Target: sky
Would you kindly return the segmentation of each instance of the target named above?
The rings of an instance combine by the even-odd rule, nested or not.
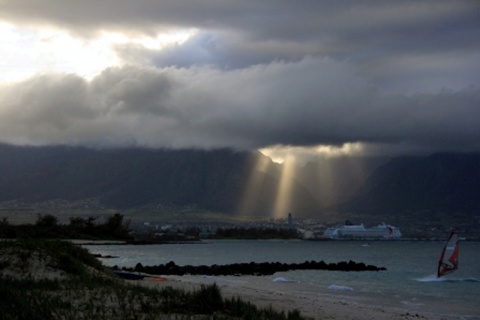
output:
[[[21,145],[65,145],[97,147],[214,148],[257,149],[280,160],[290,153],[306,158],[318,156],[427,154],[435,152],[480,152],[480,2],[476,0],[377,1],[279,0],[200,0],[172,1],[150,0],[0,0],[0,142]]]

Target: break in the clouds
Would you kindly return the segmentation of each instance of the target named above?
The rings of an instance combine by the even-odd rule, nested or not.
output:
[[[20,144],[70,144],[79,145],[220,148],[259,148],[277,145],[304,146],[361,146],[361,150],[375,152],[479,151],[480,130],[480,7],[476,1],[261,1],[143,1],[112,0],[92,1],[16,0],[0,2],[0,31],[3,35],[0,89],[0,142]]]

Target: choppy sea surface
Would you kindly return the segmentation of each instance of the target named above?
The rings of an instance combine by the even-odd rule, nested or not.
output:
[[[373,272],[348,272],[313,270],[292,271],[278,273],[273,276],[285,282],[291,281],[310,285],[331,296],[358,302],[385,305],[412,310],[446,313],[459,315],[459,319],[480,319],[480,242],[460,242],[459,269],[454,273],[440,279],[436,277],[436,269],[440,254],[444,244],[440,242],[381,241],[368,243],[360,241],[325,241],[241,240],[216,240],[198,244],[128,245],[84,245],[91,253],[114,256],[118,258],[102,259],[104,264],[109,266],[132,267],[139,263],[145,266],[163,264],[173,261],[178,265],[204,265],[257,262],[270,262],[297,263],[314,260],[328,263],[352,260],[387,268],[387,271]]]

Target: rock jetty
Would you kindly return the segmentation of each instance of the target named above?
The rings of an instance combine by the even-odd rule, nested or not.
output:
[[[387,268],[368,265],[364,263],[358,263],[351,260],[347,262],[345,261],[334,263],[326,263],[323,261],[306,261],[302,263],[291,263],[291,264],[276,262],[272,263],[270,262],[258,263],[254,262],[246,263],[238,263],[223,265],[215,265],[208,266],[204,265],[196,266],[189,265],[183,266],[178,266],[172,260],[168,263],[154,266],[143,266],[140,262],[133,268],[129,268],[123,267],[122,270],[140,272],[149,274],[164,275],[184,275],[188,274],[193,275],[259,275],[271,275],[277,272],[296,270],[318,270],[341,271],[351,272],[352,271],[383,271]],[[119,270],[117,266],[112,269]]]

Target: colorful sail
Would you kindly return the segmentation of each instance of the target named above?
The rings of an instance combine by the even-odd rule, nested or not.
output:
[[[443,249],[439,262],[437,274],[438,277],[441,277],[454,271],[458,268],[459,246],[458,240],[458,235],[456,232],[452,232],[446,244]]]

